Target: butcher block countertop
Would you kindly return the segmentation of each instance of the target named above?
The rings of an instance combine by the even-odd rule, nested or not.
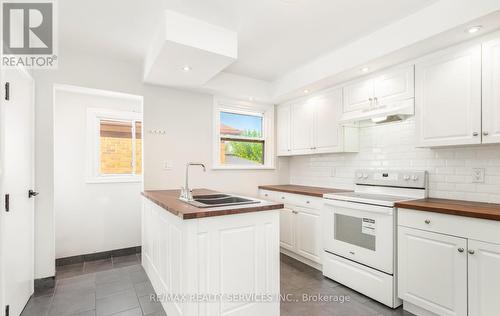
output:
[[[428,198],[426,199],[414,200],[395,203],[395,207],[409,209],[448,214],[453,215],[500,221],[500,204],[455,200],[432,198]]]
[[[346,192],[350,192],[353,190],[344,190],[332,188],[316,187],[311,186],[293,185],[267,185],[259,186],[259,189],[289,193],[296,194],[312,196],[317,197],[323,197],[324,194],[337,193]]]
[[[281,209],[285,206],[279,203],[270,202],[252,198],[250,199],[261,201],[255,204],[235,205],[207,208],[199,208],[191,205],[178,199],[180,194],[180,190],[149,190],[142,192],[142,195],[156,204],[173,214],[183,219],[192,219],[219,216],[272,210]],[[205,189],[193,189],[193,195],[207,195],[221,193],[216,191]]]

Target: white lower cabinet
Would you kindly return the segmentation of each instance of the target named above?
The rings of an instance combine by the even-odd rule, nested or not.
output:
[[[301,208],[296,208],[295,214],[296,230],[296,250],[298,254],[315,262],[321,263],[321,249],[320,245],[321,233],[321,225],[320,216],[316,210]]]
[[[480,219],[403,209],[398,209],[398,295],[404,302],[404,308],[417,315],[470,316],[494,316],[499,315],[500,307],[500,234],[500,222]]]
[[[404,227],[399,227],[399,249],[398,256],[399,274],[398,285],[400,298],[434,313],[445,316],[456,316],[467,315],[467,251],[467,239],[460,238]]]
[[[260,196],[262,199],[271,200],[285,204],[285,208],[280,211],[280,245],[281,249],[287,251],[287,254],[294,255],[296,259],[300,260],[308,264],[322,264],[321,217],[321,210],[323,203],[321,198],[312,197],[295,194],[277,192],[273,192],[265,190],[260,190]]]
[[[469,293],[469,316],[495,315],[499,315],[500,311],[500,245],[477,241],[473,240],[469,240],[468,251],[473,254],[469,254],[469,267],[468,271]]]
[[[286,249],[293,251],[295,248],[295,219],[294,210],[287,208],[283,208],[280,213],[280,246]]]

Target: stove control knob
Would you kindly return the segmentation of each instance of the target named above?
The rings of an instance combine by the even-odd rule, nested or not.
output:
[[[405,181],[409,181],[410,180],[410,176],[408,175],[404,175],[404,179]]]
[[[412,178],[413,181],[417,181],[419,179],[417,175],[413,175]]]

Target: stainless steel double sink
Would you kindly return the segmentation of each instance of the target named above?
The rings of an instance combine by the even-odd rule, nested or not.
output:
[[[187,203],[196,207],[201,208],[219,207],[226,206],[240,205],[249,204],[253,204],[260,203],[260,201],[230,195],[226,194],[212,194],[210,195],[199,195],[193,196],[193,201],[188,201]]]

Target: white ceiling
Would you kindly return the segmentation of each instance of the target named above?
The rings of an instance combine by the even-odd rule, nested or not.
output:
[[[239,59],[226,70],[232,73],[268,81],[273,81],[288,72],[306,63],[392,22],[396,21],[437,1],[436,0],[181,0],[58,0],[59,20],[59,45],[63,48],[70,47],[84,53],[103,54],[121,59],[142,62],[150,46],[156,27],[164,10],[169,9],[237,31],[239,39]]]

